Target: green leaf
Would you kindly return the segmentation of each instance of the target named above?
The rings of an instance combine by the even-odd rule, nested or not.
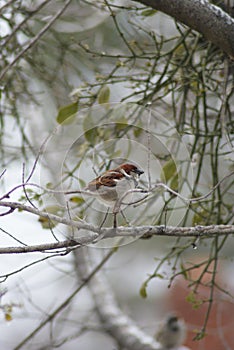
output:
[[[44,229],[50,229],[55,227],[58,223],[58,222],[52,220],[48,217],[40,216],[38,220],[41,224]],[[60,215],[64,212],[63,211],[61,208],[61,207],[54,205],[50,205],[52,206],[48,206],[44,208],[43,207],[43,211],[48,213],[49,214]]]
[[[187,302],[191,303],[193,309],[199,309],[204,302],[203,300],[198,298],[194,291],[192,291],[187,295],[186,300]]]
[[[179,181],[179,177],[177,172],[174,177],[171,179],[170,184],[170,188],[175,191],[178,191]]]
[[[172,158],[165,163],[162,169],[161,175],[160,176],[161,180],[164,180],[165,178],[166,183],[174,177],[177,173],[177,169],[176,164]]]
[[[133,133],[136,138],[137,138],[142,134],[143,130],[143,128],[141,127],[136,126],[133,130]]]
[[[147,291],[146,290],[147,286],[147,282],[144,282],[141,287],[140,290],[140,296],[143,298],[147,298]]]
[[[109,102],[110,96],[110,90],[108,86],[107,85],[103,85],[99,92],[98,97],[98,103],[101,104],[105,104]]]
[[[84,203],[84,199],[82,197],[78,197],[74,196],[75,197],[71,197],[69,200],[69,201],[77,204],[78,205],[80,205]]]
[[[178,191],[179,181],[179,171],[178,173],[176,164],[172,158],[170,158],[164,165],[162,169],[160,177],[162,181],[164,181],[169,185],[172,190]]]
[[[151,16],[153,16],[156,12],[157,14],[157,10],[152,9],[148,9],[143,11],[142,10],[141,15],[146,17]]]
[[[196,213],[193,217],[192,222],[192,226],[200,225],[204,223],[204,219],[200,214]]]
[[[46,184],[46,188],[51,189],[53,189],[54,186],[53,183],[49,182]]]
[[[5,313],[5,320],[8,322],[12,321],[12,317],[11,313]]]
[[[185,266],[184,266],[182,262],[180,265],[181,271],[181,273],[187,281],[188,278],[188,273]]]
[[[208,210],[202,209],[198,209],[198,210],[194,215],[192,220],[192,224],[193,226],[200,225],[205,225],[207,224],[207,220],[209,212]]]
[[[92,118],[91,114],[88,114],[85,118],[83,122],[84,135],[87,141],[92,145],[94,145],[97,137],[98,135],[98,129],[95,125]]]
[[[90,129],[85,132],[85,137],[90,144],[93,145],[95,144],[95,140],[97,135],[97,128],[92,128],[94,129]]]
[[[12,319],[12,305],[10,304],[6,305],[3,306],[4,312],[5,320],[8,322],[12,321],[13,317]]]
[[[128,127],[128,121],[124,116],[120,118],[116,121],[116,125],[115,127],[116,131],[119,131],[127,129],[125,128]]]
[[[83,180],[79,178],[78,180],[80,185],[82,188],[86,186],[86,182]]]
[[[71,118],[77,113],[78,109],[78,103],[76,102],[73,103],[66,106],[61,107],[58,112],[58,114],[56,118],[57,123],[65,125],[71,124],[73,122],[74,118]]]

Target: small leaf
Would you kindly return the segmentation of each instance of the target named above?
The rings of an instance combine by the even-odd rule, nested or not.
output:
[[[188,278],[188,273],[185,266],[184,266],[182,262],[180,266],[181,270],[181,273],[187,281]]]
[[[152,275],[156,278],[164,279],[164,276],[162,274],[156,273],[158,274]]]
[[[43,217],[39,217],[38,221],[41,223],[43,229],[50,229],[55,227],[57,223],[55,222],[54,222],[48,218]]]
[[[78,180],[80,185],[82,188],[86,186],[86,185],[85,181],[79,178]]]
[[[8,322],[12,321],[12,317],[11,313],[5,313],[5,320]]]
[[[163,181],[164,178],[166,182],[167,182],[173,178],[177,173],[177,168],[175,163],[173,159],[171,158],[165,163],[162,169],[161,175],[160,176]]]
[[[119,246],[114,246],[116,247],[113,247],[112,251],[115,252],[117,252],[119,250]]]
[[[195,291],[191,291],[186,297],[186,301],[190,303],[191,303],[193,309],[199,309],[202,304],[203,306],[204,301],[203,300],[198,298],[194,292]]]
[[[49,214],[59,215],[63,212],[61,208],[61,207],[54,205],[50,206],[48,206],[43,209],[43,211],[48,213],[48,217],[40,216],[38,220],[41,224],[44,229],[50,229],[54,227],[58,224],[57,222],[52,220],[49,218]]]
[[[179,177],[177,172],[174,177],[171,179],[170,184],[170,188],[175,191],[178,191],[179,181]]]
[[[116,121],[116,125],[115,127],[116,131],[118,131],[125,130],[128,125],[128,121],[124,116],[122,117]]]
[[[151,16],[153,16],[156,12],[157,14],[157,10],[152,9],[148,9],[143,11],[142,10],[141,15],[146,17]]]
[[[85,118],[83,122],[84,135],[87,141],[92,145],[94,145],[97,137],[98,135],[98,128],[94,123],[91,114],[88,114]]]
[[[78,205],[80,205],[84,203],[84,199],[82,197],[78,197],[74,196],[75,197],[71,197],[69,200],[69,201],[77,204]]]
[[[146,287],[147,289],[147,284],[148,283],[144,282],[141,287],[140,290],[140,296],[143,298],[147,298],[147,294]]]
[[[178,55],[176,56],[182,57],[182,55],[185,51],[185,46],[181,44],[182,45],[177,46],[177,48],[173,51],[173,55]]]
[[[51,189],[53,189],[53,185],[54,187],[53,183],[49,182],[46,184],[46,188]]]
[[[101,104],[105,104],[109,102],[110,96],[110,90],[108,86],[107,85],[103,85],[99,92],[98,97],[98,103]]]
[[[193,226],[200,225],[204,225],[206,224],[206,220],[208,216],[208,211],[204,210],[199,210],[199,212],[195,213],[192,220],[192,224]]]
[[[76,102],[73,103],[66,106],[61,107],[58,112],[58,114],[56,118],[57,123],[65,125],[67,125],[72,123],[74,119],[72,118],[71,117],[75,115],[77,113],[78,109],[78,103]]]
[[[90,144],[93,145],[95,144],[96,136],[97,138],[97,129],[96,127],[91,129],[90,129],[86,131],[84,135],[85,135],[85,137]]]
[[[133,130],[134,136],[137,138],[142,134],[143,130],[143,128],[142,127],[138,127],[136,126]]]

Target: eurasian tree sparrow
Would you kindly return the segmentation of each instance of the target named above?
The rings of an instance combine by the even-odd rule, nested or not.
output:
[[[124,163],[116,168],[105,172],[90,182],[85,189],[86,190],[93,193],[98,200],[103,203],[108,207],[113,209],[117,201],[129,190],[137,187],[140,175],[142,175],[144,172],[136,166],[132,164],[128,163]],[[114,220],[114,227],[116,227],[116,217]]]
[[[171,349],[181,346],[185,340],[186,336],[186,326],[184,320],[180,318],[175,315],[169,315],[160,326],[155,336],[156,340],[164,347],[162,348]]]

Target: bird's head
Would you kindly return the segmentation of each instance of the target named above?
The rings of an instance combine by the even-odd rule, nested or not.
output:
[[[136,165],[128,163],[121,164],[118,168],[121,173],[127,177],[138,177],[144,173],[145,172],[136,166]]]

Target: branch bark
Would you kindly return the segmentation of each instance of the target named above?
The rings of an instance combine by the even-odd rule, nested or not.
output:
[[[36,245],[30,245],[24,244],[14,247],[4,247],[0,248],[0,254],[13,254],[39,252],[51,251],[71,248],[76,248],[85,245],[91,244],[101,239],[117,237],[128,237],[146,239],[156,236],[187,237],[201,238],[202,237],[210,238],[216,236],[230,235],[234,234],[234,225],[215,225],[203,226],[185,227],[163,226],[154,226],[150,225],[140,226],[121,226],[116,228],[108,227],[100,228],[82,220],[78,221],[48,213],[32,207],[16,202],[8,202],[0,201],[0,207],[15,209],[20,209],[21,211],[28,212],[37,216],[41,217],[72,227],[78,231],[83,230],[89,232],[79,237],[74,236],[67,240]],[[8,215],[13,215],[12,213],[8,213]]]
[[[156,350],[160,348],[159,344],[151,337],[145,333],[135,324],[133,320],[122,311],[117,304],[113,293],[105,276],[100,270],[92,279],[88,284],[90,290],[96,306],[96,310],[106,332],[112,336],[118,344],[121,349],[148,350]],[[82,249],[74,253],[75,257],[76,271],[78,271],[78,275],[84,280],[90,271],[89,250],[82,247]]]
[[[206,0],[133,0],[151,7],[157,10],[161,11],[193,29],[203,34],[206,39],[216,45],[233,59],[234,59],[234,19],[225,12],[222,9]]]
[[[149,238],[156,235],[178,237],[204,237],[209,238],[218,235],[228,235],[234,233],[234,225],[214,225],[206,226],[184,227],[156,226],[123,227],[111,228],[101,228],[93,225],[81,219],[72,220],[70,217],[61,217],[36,208],[33,204],[30,206],[17,202],[5,201],[2,199],[7,199],[17,189],[26,185],[41,187],[37,185],[29,183],[24,183],[15,187],[0,198],[0,207],[7,208],[6,212],[0,213],[0,217],[12,214],[16,209],[36,215],[49,221],[53,221],[59,223],[72,227],[73,229],[89,231],[89,234],[81,237],[71,237],[70,239],[60,242],[55,242],[32,246],[23,243],[18,247],[10,247],[0,248],[0,254],[13,254],[17,253],[44,252],[54,250],[67,249],[67,252],[73,248],[93,243],[105,238],[122,237],[145,238]],[[234,174],[234,171],[225,176],[207,193],[199,197],[191,198],[186,198],[181,195],[163,183],[158,183],[150,190],[146,190],[139,188],[129,190],[117,201],[114,207],[113,213],[120,213],[121,205],[128,194],[136,192],[147,195],[156,189],[161,187],[172,194],[178,197],[187,203],[198,202],[210,196],[213,191],[220,186],[222,182]],[[61,193],[66,194],[81,193],[91,195],[86,191],[81,190],[77,191],[70,191],[66,192],[50,191],[52,193]]]
[[[87,223],[82,224],[82,223],[77,224],[77,222],[67,220],[66,224],[77,227],[79,229],[89,230],[89,234],[81,237],[68,239],[63,241],[34,245],[27,245],[12,247],[6,247],[0,248],[0,254],[16,254],[25,253],[42,252],[58,250],[60,249],[75,248],[94,243],[101,237],[101,239],[117,237],[132,237],[142,239],[148,239],[155,236],[187,237],[201,238],[202,237],[210,238],[219,235],[230,235],[234,234],[234,225],[214,225],[206,226],[184,227],[178,227],[170,226],[166,227],[162,226],[149,226],[127,227],[118,227],[117,229],[109,228],[104,228],[100,229]],[[53,221],[56,217],[53,214]],[[66,221],[62,219],[58,218],[62,221]],[[95,233],[99,231],[99,234]]]
[[[132,350],[167,350],[163,347],[150,336],[141,330],[133,320],[123,312],[117,303],[116,299],[105,275],[103,270],[99,270],[87,283],[95,303],[97,313],[103,325],[105,331],[113,337],[121,349]],[[76,269],[79,278],[85,280],[87,275],[89,275],[91,267],[90,260],[95,260],[95,251],[82,247],[82,249],[74,252]],[[191,350],[183,345],[178,347],[174,347],[173,350]]]
[[[40,324],[27,336],[14,348],[14,350],[18,350],[20,349],[29,341],[45,326],[55,318],[63,309],[67,307],[76,295],[85,287],[89,280],[91,280],[94,275],[101,269],[113,254],[115,250],[111,250],[110,252],[106,254],[99,264],[94,267],[93,269],[71,294],[50,314],[45,318],[47,319],[42,320]]]

